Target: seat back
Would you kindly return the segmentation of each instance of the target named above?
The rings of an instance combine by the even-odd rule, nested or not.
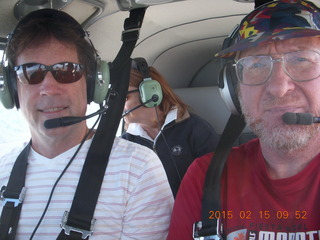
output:
[[[206,87],[202,87],[184,88],[174,89],[174,92],[190,107],[190,111],[200,116],[210,123],[217,133],[217,134],[221,135],[228,120],[230,116],[230,113],[220,95],[220,91],[218,86],[210,86]],[[255,137],[250,128],[246,127],[239,138],[235,143],[235,145],[239,145],[250,140]]]

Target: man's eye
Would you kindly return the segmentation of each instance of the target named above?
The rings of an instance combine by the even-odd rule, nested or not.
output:
[[[264,64],[260,63],[255,63],[251,65],[250,68],[255,69],[264,67]]]

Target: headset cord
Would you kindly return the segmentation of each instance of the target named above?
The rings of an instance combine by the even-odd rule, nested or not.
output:
[[[46,205],[41,217],[40,218],[29,239],[30,240],[32,240],[42,221],[47,211],[52,199],[54,191],[58,183],[69,167],[73,161],[83,145],[87,139],[89,135],[93,130],[96,125],[99,121],[101,117],[101,113],[93,125],[89,130],[82,140],[79,146],[76,150],[74,154],[71,158],[68,163],[59,176],[53,186],[51,191]]]
[[[160,122],[158,114],[157,107],[153,107],[155,108],[157,120],[158,126],[159,131],[165,143],[166,147],[167,147],[172,161],[178,176],[180,182],[181,184],[182,179],[178,169],[177,163],[175,162],[174,157],[171,152],[171,150],[168,143],[167,142],[162,129],[160,125]]]

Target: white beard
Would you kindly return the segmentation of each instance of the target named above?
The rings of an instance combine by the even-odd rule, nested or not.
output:
[[[242,104],[241,97],[239,97],[243,114],[245,118],[247,123],[255,134],[259,137],[260,141],[265,144],[270,148],[274,150],[298,150],[304,148],[309,142],[315,136],[320,134],[320,124],[304,125],[288,125],[281,123],[275,126],[270,126],[270,123],[268,123],[268,119],[255,118],[251,116],[250,109],[248,109]]]
[[[316,125],[311,125],[307,126],[297,125],[291,126],[283,124],[277,126],[270,129],[266,128],[264,121],[259,120],[255,121],[251,121],[250,116],[249,118],[245,113],[245,117],[247,122],[253,131],[260,139],[260,141],[264,143],[272,149],[277,150],[298,150],[304,148],[315,135],[319,134],[320,128]]]

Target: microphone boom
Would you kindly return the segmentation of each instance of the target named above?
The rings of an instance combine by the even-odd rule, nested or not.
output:
[[[124,117],[133,111],[139,108],[152,101],[154,101],[154,98],[153,96],[153,98],[148,100],[149,101],[144,102],[137,106],[127,111],[122,114],[122,119]],[[155,100],[156,102],[158,99]]]
[[[45,121],[44,124],[45,128],[49,129],[67,126],[75,124],[100,114],[104,114],[107,111],[108,107],[106,104],[105,106],[101,108],[97,111],[89,115],[82,117],[65,117],[50,119]]]

